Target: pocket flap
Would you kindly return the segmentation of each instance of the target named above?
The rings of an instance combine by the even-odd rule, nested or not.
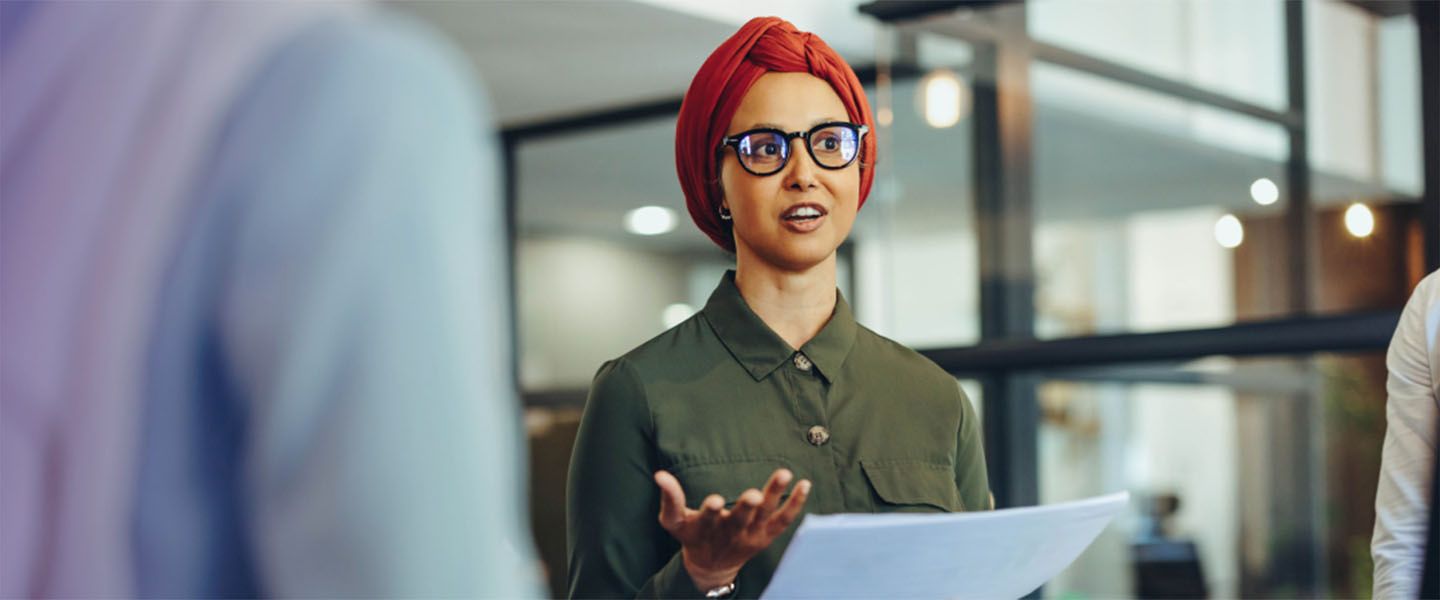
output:
[[[949,465],[917,461],[886,461],[862,460],[861,464],[865,474],[879,497],[886,503],[898,505],[927,505],[949,512],[957,512],[965,510],[954,478],[954,472]]]

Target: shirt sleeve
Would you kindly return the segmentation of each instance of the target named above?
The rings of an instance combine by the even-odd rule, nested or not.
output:
[[[568,477],[567,501],[569,572],[569,598],[695,598],[703,597],[683,567],[679,543],[659,525],[659,492],[653,478],[658,462],[655,451],[653,424],[641,382],[631,365],[622,358],[603,365],[595,377],[578,432]]]
[[[955,468],[956,483],[965,509],[968,511],[993,509],[988,482],[988,476],[978,416],[971,402],[957,384],[957,391],[962,408],[960,429],[958,433]]]
[[[217,304],[217,330],[235,392],[246,404],[247,431],[243,483],[251,541],[263,595],[294,597],[536,597],[541,584],[526,516],[524,448],[512,371],[502,214],[493,141],[479,119],[476,95],[454,54],[412,23],[355,18],[317,26],[283,48],[235,104],[210,183],[228,211],[224,288]]]
[[[1405,308],[1387,354],[1387,429],[1384,442],[1376,498],[1376,519],[1372,542],[1375,598],[1414,598],[1418,594],[1426,542],[1433,463],[1436,459],[1437,406],[1435,372],[1437,344],[1440,332],[1440,279],[1432,273],[1420,283]]]

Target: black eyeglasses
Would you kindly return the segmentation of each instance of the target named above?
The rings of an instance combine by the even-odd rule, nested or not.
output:
[[[818,125],[806,132],[786,132],[772,128],[753,129],[723,139],[717,151],[723,153],[726,147],[734,148],[741,165],[747,172],[757,176],[773,175],[784,169],[790,157],[791,140],[801,138],[815,163],[820,167],[833,170],[845,168],[853,162],[858,155],[861,140],[868,131],[868,126],[845,122],[826,122]]]

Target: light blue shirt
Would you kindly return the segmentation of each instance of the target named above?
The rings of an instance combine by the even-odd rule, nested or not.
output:
[[[74,203],[24,151],[6,155],[6,297],[22,301],[6,313],[6,437],[5,525],[6,553],[26,562],[7,568],[0,595],[395,597],[538,597],[540,581],[525,510],[525,451],[513,374],[503,209],[493,134],[458,54],[419,26],[365,10],[318,19],[285,37],[238,84],[195,163],[160,239],[109,215],[126,214],[126,190],[146,190],[145,173],[116,169],[115,184]],[[126,114],[115,97],[72,115],[143,114],[134,132],[75,137],[76,149],[118,139],[131,151],[159,157],[181,91],[211,66],[190,53],[135,57],[156,77],[135,95],[150,103]],[[105,305],[105,286],[88,298],[57,296],[47,281],[56,272],[77,282],[115,276],[115,301],[149,297],[133,327],[85,307]],[[106,250],[84,260],[59,262],[48,252],[90,243],[96,225],[119,239],[159,246],[119,269],[105,261],[110,236],[92,245]],[[123,5],[143,27],[116,46],[145,51],[145,37],[174,15],[139,20],[138,12],[281,10],[269,4],[191,6]],[[72,132],[63,120],[6,121],[6,133],[39,147]],[[94,339],[143,365],[139,375],[125,376],[84,351]],[[126,71],[81,70],[84,46],[50,54],[66,61],[63,75],[129,76]],[[63,482],[134,478],[133,485],[108,484],[87,495]],[[135,293],[129,271],[162,273],[148,293]],[[61,312],[50,326],[29,319],[49,305]],[[61,338],[81,341],[52,352],[33,352]],[[199,48],[210,42],[196,29],[182,42]],[[97,406],[113,411],[114,418],[86,420]],[[86,99],[60,93],[55,110]],[[101,431],[104,444],[86,442],[87,431]],[[88,63],[104,65],[107,57],[96,51]],[[68,177],[98,177],[82,167]],[[48,199],[22,191],[51,189]],[[41,226],[49,238],[25,237]],[[112,448],[134,460],[111,460]]]

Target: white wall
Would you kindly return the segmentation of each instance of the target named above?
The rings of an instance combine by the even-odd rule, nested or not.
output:
[[[686,265],[660,254],[649,253],[606,242],[579,238],[527,238],[520,241],[517,253],[517,281],[520,317],[521,385],[527,391],[586,388],[602,362],[612,359],[663,331],[662,312],[668,304],[688,301]]]
[[[942,233],[903,233],[884,237],[872,236],[857,240],[855,254],[857,274],[857,320],[881,334],[916,348],[968,345],[977,342],[979,337],[978,264],[976,242],[972,231],[955,231]]]
[[[1307,91],[1310,159],[1312,167],[1362,180],[1370,180],[1376,177],[1375,116],[1373,76],[1374,48],[1374,29],[1368,16],[1358,9],[1328,2],[1306,3],[1307,48]]]
[[[1387,187],[1398,192],[1417,196],[1423,192],[1423,149],[1419,121],[1421,98],[1419,77],[1418,28],[1412,19],[1382,21],[1379,30],[1379,55],[1381,143],[1383,178]]]
[[[1213,235],[1214,225],[1224,212],[1218,208],[1202,206],[1187,210],[1136,213],[1129,218],[1126,226],[1128,242],[1128,330],[1133,331],[1155,331],[1220,326],[1232,323],[1235,318],[1233,251],[1220,246]]]

